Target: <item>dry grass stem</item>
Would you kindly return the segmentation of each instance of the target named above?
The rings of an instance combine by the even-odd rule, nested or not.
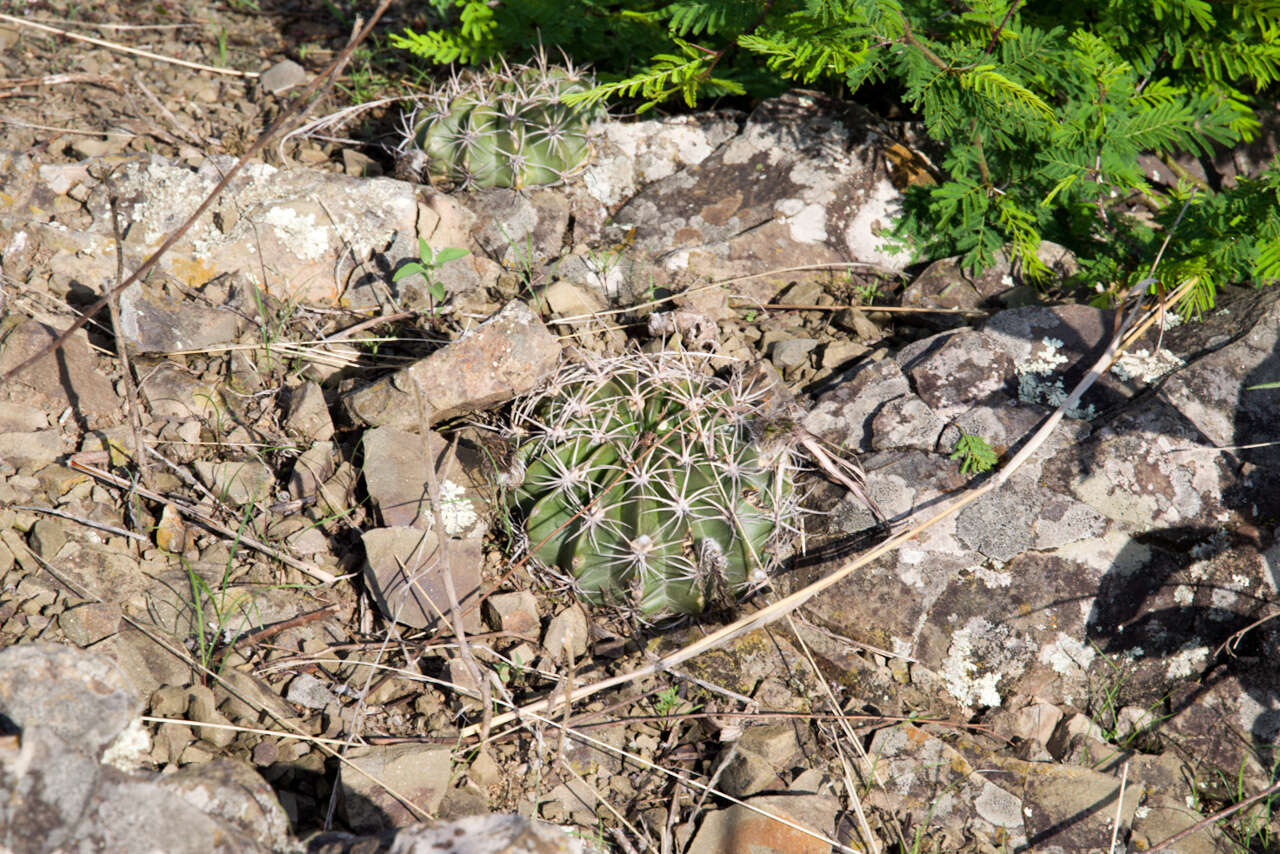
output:
[[[0,20],[73,40],[89,43],[100,47],[149,59],[215,74],[255,79],[260,76],[257,72],[247,72],[186,61],[144,50],[76,33],[6,14],[0,13]]]

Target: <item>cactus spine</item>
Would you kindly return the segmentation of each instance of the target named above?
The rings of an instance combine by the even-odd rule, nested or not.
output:
[[[561,102],[561,96],[590,88],[587,77],[570,68],[551,66],[541,54],[532,64],[512,67],[504,63],[485,71],[456,76],[419,106],[408,120],[404,147],[417,147],[425,157],[425,167],[432,181],[445,181],[467,189],[474,187],[528,187],[558,183],[584,165],[592,152],[585,132],[597,109],[569,106]]]
[[[630,355],[565,367],[544,390],[521,401],[512,422],[519,442],[516,458],[519,483],[508,502],[522,520],[534,559],[545,568],[568,576],[588,602],[633,608],[642,618],[700,613],[715,596],[738,597],[764,580],[775,564],[778,541],[793,528],[798,506],[793,481],[796,466],[790,445],[776,443],[766,452],[753,441],[763,392],[736,377],[726,382],[703,374],[690,354]]]

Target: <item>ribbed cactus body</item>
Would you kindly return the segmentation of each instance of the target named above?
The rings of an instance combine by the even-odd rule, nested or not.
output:
[[[783,444],[765,453],[752,441],[760,394],[745,384],[702,375],[687,354],[654,356],[634,355],[566,368],[543,393],[527,400],[516,411],[515,426],[523,436],[516,459],[523,467],[523,480],[510,497],[537,561],[570,577],[589,602],[632,608],[647,617],[700,613],[715,596],[735,597],[761,582],[775,563],[777,541],[797,511],[791,451]]]
[[[591,151],[585,132],[594,113],[593,109],[571,107],[561,102],[562,95],[586,90],[589,84],[581,74],[542,62],[513,69],[505,65],[456,78],[418,109],[409,121],[413,143],[426,155],[426,167],[432,180],[443,180],[465,187],[530,187],[557,183],[586,163]]]

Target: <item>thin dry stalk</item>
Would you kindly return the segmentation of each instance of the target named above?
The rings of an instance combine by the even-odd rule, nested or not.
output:
[[[860,740],[853,731],[841,713],[843,710],[829,683],[820,670],[808,646],[800,635],[790,614],[785,617],[792,634],[797,641],[808,665],[816,678],[822,686],[827,700],[829,702],[848,743],[854,746],[862,760],[870,767],[875,767],[867,761],[867,756]],[[872,854],[880,854],[881,848],[880,842],[871,830],[855,788],[848,791],[848,800],[854,811],[864,840]],[[847,769],[849,765],[840,749],[840,757],[843,766]],[[841,744],[837,740],[837,748]]]
[[[1263,799],[1280,793],[1280,782],[1276,782],[1256,794],[1218,812],[1206,817],[1180,832],[1152,846],[1147,850],[1158,851],[1166,849],[1199,831],[1230,816]]]
[[[69,467],[87,474],[122,489],[133,489],[138,495],[158,503],[171,503],[181,513],[211,531],[240,543],[302,572],[319,581],[330,585],[340,579],[314,564],[296,559],[241,532],[236,531],[208,517],[197,510],[147,489],[133,485],[129,481],[71,458],[67,463]]]
[[[1113,827],[1109,849],[1109,854],[1115,854],[1119,831],[1122,819],[1124,798],[1127,784],[1127,778],[1129,771],[1129,763],[1127,760],[1123,767],[1122,778],[1117,803],[1116,812],[1112,823]]]
[[[482,712],[481,739],[487,738],[493,713],[491,698],[491,688],[468,642],[463,622],[463,614],[453,580],[448,550],[448,534],[445,528],[441,508],[441,494],[435,459],[430,440],[430,405],[416,375],[413,379],[414,396],[418,410],[422,433],[428,489],[440,558],[441,572],[450,610],[451,626],[458,642],[460,656],[481,693]]]
[[[381,0],[366,25],[353,35],[346,46],[329,66],[308,85],[298,97],[294,99],[225,174],[208,195],[183,223],[124,281],[116,285],[101,298],[94,303],[74,322],[51,343],[0,377],[0,384],[7,383],[15,376],[63,345],[68,338],[86,324],[92,316],[104,308],[126,288],[149,273],[166,253],[178,242],[214,202],[249,161],[263,150],[294,116],[304,114],[311,98],[323,87],[328,87],[347,63],[356,47],[367,38],[390,4],[391,0]],[[0,14],[0,20],[7,20],[22,25],[51,29],[7,15]],[[67,33],[67,37],[86,38]]]
[[[69,39],[89,43],[112,50],[211,73],[246,78],[256,78],[260,76],[258,72],[247,72],[186,61],[96,38],[82,35],[6,14],[0,13],[0,20],[34,29]]]
[[[120,360],[126,395],[126,409],[130,424],[134,446],[134,456],[141,482],[147,487],[151,487],[151,468],[142,427],[140,399],[136,380],[133,374],[117,301],[109,299],[108,304],[117,356]],[[117,196],[111,195],[110,206],[116,255],[116,268],[115,281],[117,286],[124,277],[124,260],[123,241]]]

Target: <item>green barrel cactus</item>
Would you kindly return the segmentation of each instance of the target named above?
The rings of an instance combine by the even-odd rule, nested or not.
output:
[[[586,164],[591,152],[586,128],[599,110],[589,107],[572,107],[561,102],[562,96],[590,89],[590,81],[578,71],[549,65],[542,57],[533,64],[514,67],[502,63],[483,72],[471,72],[454,78],[417,108],[407,122],[405,145],[420,150],[424,168],[432,181],[446,181],[464,188],[527,187],[558,183]]]
[[[736,598],[766,580],[776,562],[780,539],[793,530],[799,509],[793,477],[797,467],[790,444],[755,442],[764,392],[738,377],[725,382],[704,374],[691,354],[632,355],[567,366],[544,389],[518,403],[513,419],[517,445],[509,504],[522,523],[533,558],[544,568],[569,578],[586,601],[630,609],[647,618],[700,613],[715,598]]]

